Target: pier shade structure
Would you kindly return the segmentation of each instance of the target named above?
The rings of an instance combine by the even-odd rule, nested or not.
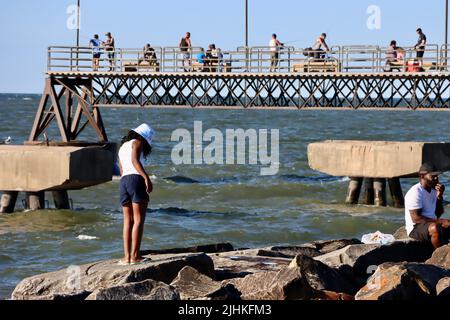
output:
[[[309,165],[312,169],[335,176],[345,176],[350,177],[349,187],[346,202],[352,204],[357,204],[361,189],[364,185],[363,204],[386,205],[386,183],[388,183],[394,206],[402,207],[404,203],[400,182],[400,178],[418,177],[418,170],[423,162],[431,162],[442,172],[450,170],[450,143],[401,142],[328,140],[321,142],[312,143],[308,145],[308,159]]]
[[[414,48],[405,48],[405,60],[386,63],[387,48],[376,46],[334,46],[325,55],[317,55],[312,51],[287,46],[280,49],[279,58],[273,62],[270,47],[240,47],[230,51],[222,51],[217,57],[204,59],[201,65],[195,57],[201,48],[192,47],[186,60],[185,51],[178,47],[154,47],[154,54],[149,59],[141,49],[115,49],[114,55],[103,54],[98,68],[93,69],[92,49],[84,47],[72,47],[54,46],[48,48],[47,67],[44,89],[26,145],[30,147],[42,146],[47,147],[45,135],[50,126],[56,125],[59,131],[58,146],[70,147],[100,145],[109,150],[115,149],[110,144],[100,109],[108,107],[208,108],[287,109],[369,109],[450,110],[449,46],[427,45],[424,57],[417,60]],[[99,183],[108,179],[104,176],[81,180],[72,174],[73,170],[99,170],[104,173],[112,168],[114,155],[101,163],[107,170],[103,172],[90,157],[92,150],[86,152],[79,150],[67,153],[67,149],[60,147],[61,156],[69,166],[64,177],[68,181],[64,182],[59,177],[47,185],[44,178],[40,185],[33,185],[25,172],[17,168],[9,168],[0,175],[15,173],[18,177],[13,184],[1,186],[0,190],[4,190],[0,212],[10,212],[17,196],[17,188],[32,193],[27,205],[31,208],[42,208],[42,192],[53,190],[55,201],[67,208],[67,190]],[[95,141],[80,141],[80,136],[89,127],[95,132]],[[6,160],[18,157],[25,151],[12,148]],[[35,157],[45,159],[46,153],[41,149],[36,148]],[[82,155],[78,160],[87,166],[75,165],[71,159],[75,156]],[[33,170],[35,180],[40,180],[39,170]],[[370,185],[379,187],[382,182],[374,180]],[[368,199],[374,198],[369,191]],[[36,168],[36,164],[30,164],[31,168]]]

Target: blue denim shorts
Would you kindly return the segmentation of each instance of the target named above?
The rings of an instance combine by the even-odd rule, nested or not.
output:
[[[123,207],[126,204],[148,202],[150,197],[146,191],[146,187],[144,178],[139,175],[133,174],[131,175],[127,175],[121,178],[120,183],[120,202]]]

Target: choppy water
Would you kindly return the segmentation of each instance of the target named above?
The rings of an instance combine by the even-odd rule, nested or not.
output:
[[[332,177],[313,171],[307,166],[307,143],[328,139],[352,139],[418,141],[449,141],[448,124],[448,113],[432,112],[344,111],[301,111],[154,109],[105,109],[102,113],[110,140],[117,141],[130,129],[144,121],[152,124],[156,130],[155,147],[148,170],[153,175],[154,189],[146,223],[142,249],[155,249],[221,242],[230,242],[237,247],[251,247],[280,244],[297,244],[318,239],[361,237],[364,233],[377,231],[392,233],[403,223],[403,210],[390,207],[348,206],[343,204],[347,187],[347,178]],[[0,216],[0,298],[8,298],[19,281],[25,277],[95,260],[120,257],[122,253],[121,230],[122,218],[118,195],[118,180],[80,191],[69,192],[74,204],[74,211],[49,210]],[[225,133],[225,129],[280,129],[280,172],[275,176],[259,176],[260,166],[238,165],[216,165],[176,166],[171,162],[170,153],[176,143],[170,141],[171,133],[178,128],[193,130],[193,122],[203,120],[203,129],[216,128]],[[26,140],[32,125],[39,97],[28,95],[0,95],[0,141],[11,135],[14,144],[20,144]],[[413,179],[401,181],[404,192],[414,183]],[[55,128],[47,132],[50,138],[58,136]],[[97,238],[90,240],[79,240],[80,234]],[[449,175],[442,175],[441,182],[448,183]],[[22,194],[17,203],[21,209]],[[50,193],[48,205],[53,206]]]

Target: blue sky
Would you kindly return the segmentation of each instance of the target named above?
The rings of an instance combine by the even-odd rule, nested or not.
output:
[[[403,46],[413,45],[417,41],[416,28],[421,25],[428,38],[428,43],[442,44],[444,40],[444,16],[445,0],[341,0],[299,1],[289,0],[249,0],[249,45],[267,45],[272,33],[277,33],[281,42],[288,42],[297,47],[308,47],[321,32],[328,32],[328,43],[332,45],[367,44],[384,45],[394,38]],[[117,47],[140,48],[148,42],[155,46],[177,46],[180,38],[187,31],[191,31],[193,46],[205,46],[212,41],[224,50],[232,49],[245,44],[245,22],[244,0],[213,1],[159,0],[82,0],[81,37],[82,44],[87,44],[94,33],[105,34],[108,30],[114,34]],[[67,28],[67,8],[77,0],[2,0],[0,38],[0,93],[42,93],[46,60],[46,48],[50,45],[74,45],[76,41],[76,32]],[[381,28],[373,30],[367,28],[366,22],[369,17],[366,9],[371,5],[377,5],[381,11]]]

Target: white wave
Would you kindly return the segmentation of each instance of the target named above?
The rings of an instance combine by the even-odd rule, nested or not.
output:
[[[79,235],[77,238],[77,239],[82,240],[93,240],[98,239],[98,237],[86,235]]]
[[[27,101],[31,101],[32,99],[33,98],[26,97],[21,100]]]

